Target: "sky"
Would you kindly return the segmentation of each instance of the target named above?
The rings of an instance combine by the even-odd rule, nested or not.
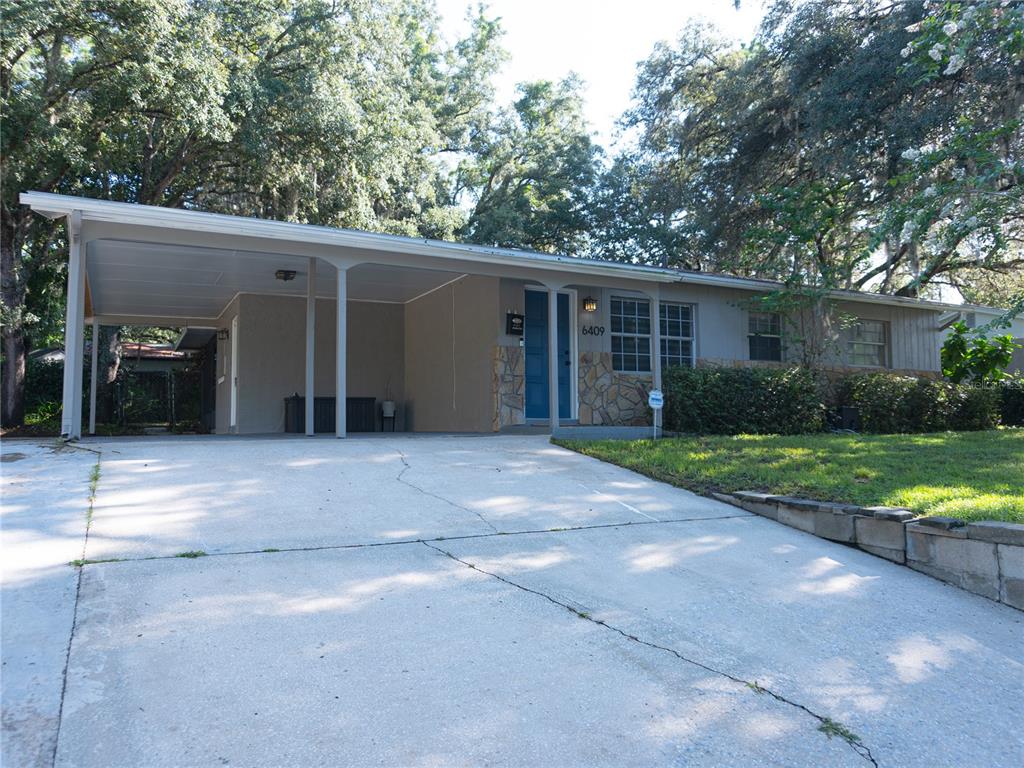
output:
[[[586,115],[600,145],[612,147],[616,121],[629,105],[638,62],[648,57],[657,41],[672,42],[690,18],[706,19],[718,27],[725,36],[740,41],[750,40],[763,13],[763,0],[743,0],[738,11],[730,0],[489,0],[489,15],[501,17],[505,34],[502,43],[511,56],[496,81],[500,103],[507,104],[514,99],[516,82],[541,79],[560,80],[573,71],[585,81]],[[436,0],[443,22],[443,32],[450,43],[466,32],[467,0]]]

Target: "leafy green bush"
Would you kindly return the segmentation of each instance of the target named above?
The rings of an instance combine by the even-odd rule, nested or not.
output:
[[[1001,406],[1001,420],[1004,425],[1013,426],[1024,426],[1024,374],[1017,374],[1004,379],[1000,382]]]
[[[847,404],[856,406],[859,411],[861,427],[865,432],[886,433],[904,433],[930,431],[929,427],[945,420],[936,413],[936,405],[929,396],[929,382],[915,377],[883,373],[870,373],[851,377],[847,380],[848,388],[846,396]]]
[[[948,429],[977,431],[996,428],[1000,423],[1001,392],[998,388],[990,385],[957,385],[945,383],[949,407],[949,416]]]
[[[783,369],[753,368],[717,368],[673,368],[665,372],[663,384],[666,402],[664,427],[670,431],[707,434],[757,433],[762,434],[795,434],[820,431],[824,428],[824,409],[819,392],[819,378],[809,369],[798,367]]]
[[[41,408],[46,408],[51,403],[61,403],[63,395],[63,371],[64,367],[62,361],[48,361],[29,358],[26,364],[25,393],[25,408],[27,413],[32,413]]]
[[[886,372],[858,374],[831,383],[832,392],[826,396],[825,382],[805,367],[782,369],[752,368],[673,368],[664,373],[665,406],[664,425],[668,431],[704,434],[796,434],[822,431],[825,427],[826,399],[830,405],[850,405],[858,407],[862,432],[886,434],[992,429],[1002,421],[1008,424],[1024,424],[1024,377],[1008,378],[998,385],[975,383],[957,384]]]
[[[941,350],[942,372],[949,380],[957,384],[970,380],[977,382],[994,382],[1003,379],[1006,375],[1005,370],[1011,362],[1014,349],[1018,348],[1010,334],[997,336],[990,340],[982,329],[971,329],[962,321],[958,321],[954,325]]]
[[[998,389],[990,385],[974,384],[957,384],[890,373],[869,373],[851,377],[845,389],[845,404],[856,406],[859,410],[862,431],[876,433],[913,433],[951,430],[977,430],[993,428],[999,424],[1000,394]]]

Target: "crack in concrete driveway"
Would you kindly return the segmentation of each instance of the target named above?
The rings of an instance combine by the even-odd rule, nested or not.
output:
[[[671,655],[684,662],[743,686],[758,694],[767,694],[779,702],[804,712],[817,721],[820,729],[831,738],[836,730],[856,753],[877,768],[878,763],[867,746],[858,737],[842,727],[835,721],[754,681],[737,676],[684,655],[674,649],[642,638],[604,620],[598,619],[572,605],[544,592],[526,586],[493,572],[486,570],[471,562],[462,559],[430,542],[422,541],[423,545],[471,569],[524,592],[534,595],[568,611],[578,617],[615,633],[625,639]]]
[[[404,475],[411,470],[411,466],[408,461],[406,454],[400,450],[396,450],[402,463],[403,467],[396,477],[397,481],[425,495],[443,502],[457,509],[474,515],[494,532],[499,533],[498,529],[478,511],[468,508],[453,501],[445,497],[427,490],[405,479]]]

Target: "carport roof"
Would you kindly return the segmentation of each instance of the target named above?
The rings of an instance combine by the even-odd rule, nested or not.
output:
[[[673,282],[679,279],[679,270],[529,251],[401,236],[357,230],[296,223],[102,200],[39,192],[21,193],[20,201],[42,215],[54,218],[70,215],[74,211],[80,211],[84,220],[187,230],[364,250],[439,257],[475,262],[512,264],[562,270],[623,275],[655,282]]]
[[[783,284],[773,281],[576,257],[563,255],[408,237],[356,230],[210,213],[186,209],[167,208],[39,192],[21,193],[20,201],[42,215],[55,219],[79,211],[83,220],[257,238],[266,240],[431,257],[468,263],[479,263],[523,267],[660,283],[680,283],[721,287],[747,291],[764,292],[778,289]],[[831,291],[834,298],[860,302],[908,306],[936,310],[966,310],[990,308],[855,291]]]

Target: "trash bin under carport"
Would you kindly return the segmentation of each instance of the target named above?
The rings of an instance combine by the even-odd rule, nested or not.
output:
[[[304,423],[305,419],[304,408],[304,398],[300,396],[297,393],[292,396],[284,398],[285,408],[285,432],[290,433],[300,433],[304,432]]]

